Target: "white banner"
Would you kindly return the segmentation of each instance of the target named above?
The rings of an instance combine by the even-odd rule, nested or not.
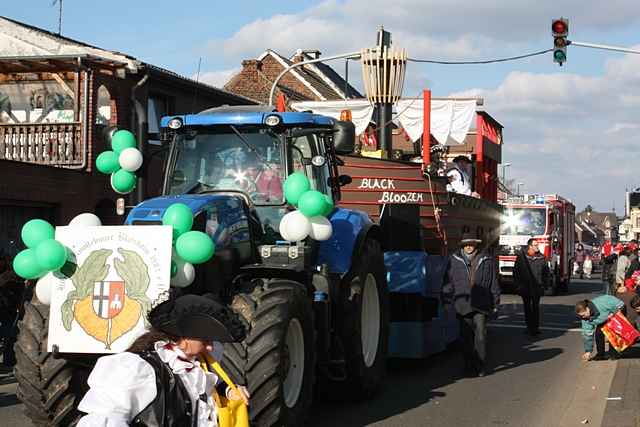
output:
[[[154,301],[169,288],[172,242],[172,228],[168,226],[127,226],[71,227],[56,227],[56,239],[67,247],[73,260],[63,267],[60,273],[50,274],[46,281],[53,287],[50,310],[48,351],[53,351],[54,344],[60,352],[83,353],[114,353],[126,350],[136,338],[146,330],[146,316]]]

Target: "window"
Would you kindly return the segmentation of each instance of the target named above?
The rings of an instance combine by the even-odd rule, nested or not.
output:
[[[322,152],[318,145],[319,143],[317,137],[312,135],[296,138],[292,145],[292,155],[293,171],[303,173],[311,180],[311,188],[326,194],[329,194],[327,183],[329,176],[329,167],[326,163],[321,167],[311,165],[311,159]]]
[[[0,84],[0,123],[69,123],[74,122],[78,104],[78,96],[75,92],[77,75],[73,73],[62,73],[23,73],[7,74]]]
[[[111,113],[111,95],[108,89],[103,85],[101,85],[98,90],[97,95],[97,101],[96,124],[105,125],[105,126],[110,124],[112,116]]]

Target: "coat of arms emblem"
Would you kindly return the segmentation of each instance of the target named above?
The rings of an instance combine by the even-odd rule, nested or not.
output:
[[[146,314],[150,308],[151,302],[146,294],[150,279],[148,268],[140,255],[134,251],[118,248],[117,252],[120,257],[113,258],[113,265],[106,263],[114,251],[110,249],[99,249],[91,252],[82,264],[78,266],[70,277],[75,289],[69,292],[61,307],[62,320],[65,330],[71,331],[74,320],[89,335],[104,344],[107,350],[111,349],[112,343],[134,328],[142,317],[146,325]],[[120,280],[105,280],[113,267]]]

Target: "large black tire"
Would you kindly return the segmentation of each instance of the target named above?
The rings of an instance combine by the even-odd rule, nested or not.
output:
[[[249,409],[250,413],[250,425],[258,427],[285,426],[304,426],[312,400],[315,375],[315,333],[312,300],[301,283],[278,279],[253,281],[255,286],[250,293],[239,294],[235,296],[231,305],[249,324],[248,335],[242,343],[226,345],[222,365],[236,380],[247,385],[251,396]],[[297,330],[302,338],[303,348],[299,354],[304,361],[302,369],[290,366],[290,362],[296,358],[291,355],[296,351],[289,347],[287,340],[289,328]],[[289,380],[294,377],[301,378],[301,384],[297,396],[286,398],[287,390],[296,389],[285,385],[288,375],[292,375]]]
[[[25,304],[25,315],[19,326],[20,331],[15,347],[17,362],[15,369],[15,373],[18,384],[17,391],[17,397],[25,404],[25,412],[35,425],[52,426],[69,426],[75,424],[81,415],[76,408],[80,400],[86,391],[86,377],[88,370],[80,369],[61,358],[54,358],[52,354],[47,352],[49,306],[42,305],[35,296],[32,301]]]
[[[344,348],[346,377],[341,380],[325,378],[320,379],[321,392],[325,399],[357,400],[370,398],[379,388],[384,380],[388,350],[389,322],[389,298],[383,252],[378,241],[369,238],[364,243],[361,251],[355,258],[351,273],[346,276],[342,288],[344,293],[341,309],[340,322],[335,328]],[[364,326],[363,319],[371,316],[363,316],[363,302],[368,280],[375,280],[374,288],[377,295],[377,305],[379,324],[371,330],[372,325]],[[377,330],[377,345],[371,344],[364,348],[365,334]]]

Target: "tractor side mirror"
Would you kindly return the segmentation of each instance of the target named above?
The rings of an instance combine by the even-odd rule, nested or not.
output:
[[[334,142],[335,152],[338,154],[352,154],[355,150],[355,142],[356,140],[355,127],[352,122],[342,121],[336,121],[334,125]]]

